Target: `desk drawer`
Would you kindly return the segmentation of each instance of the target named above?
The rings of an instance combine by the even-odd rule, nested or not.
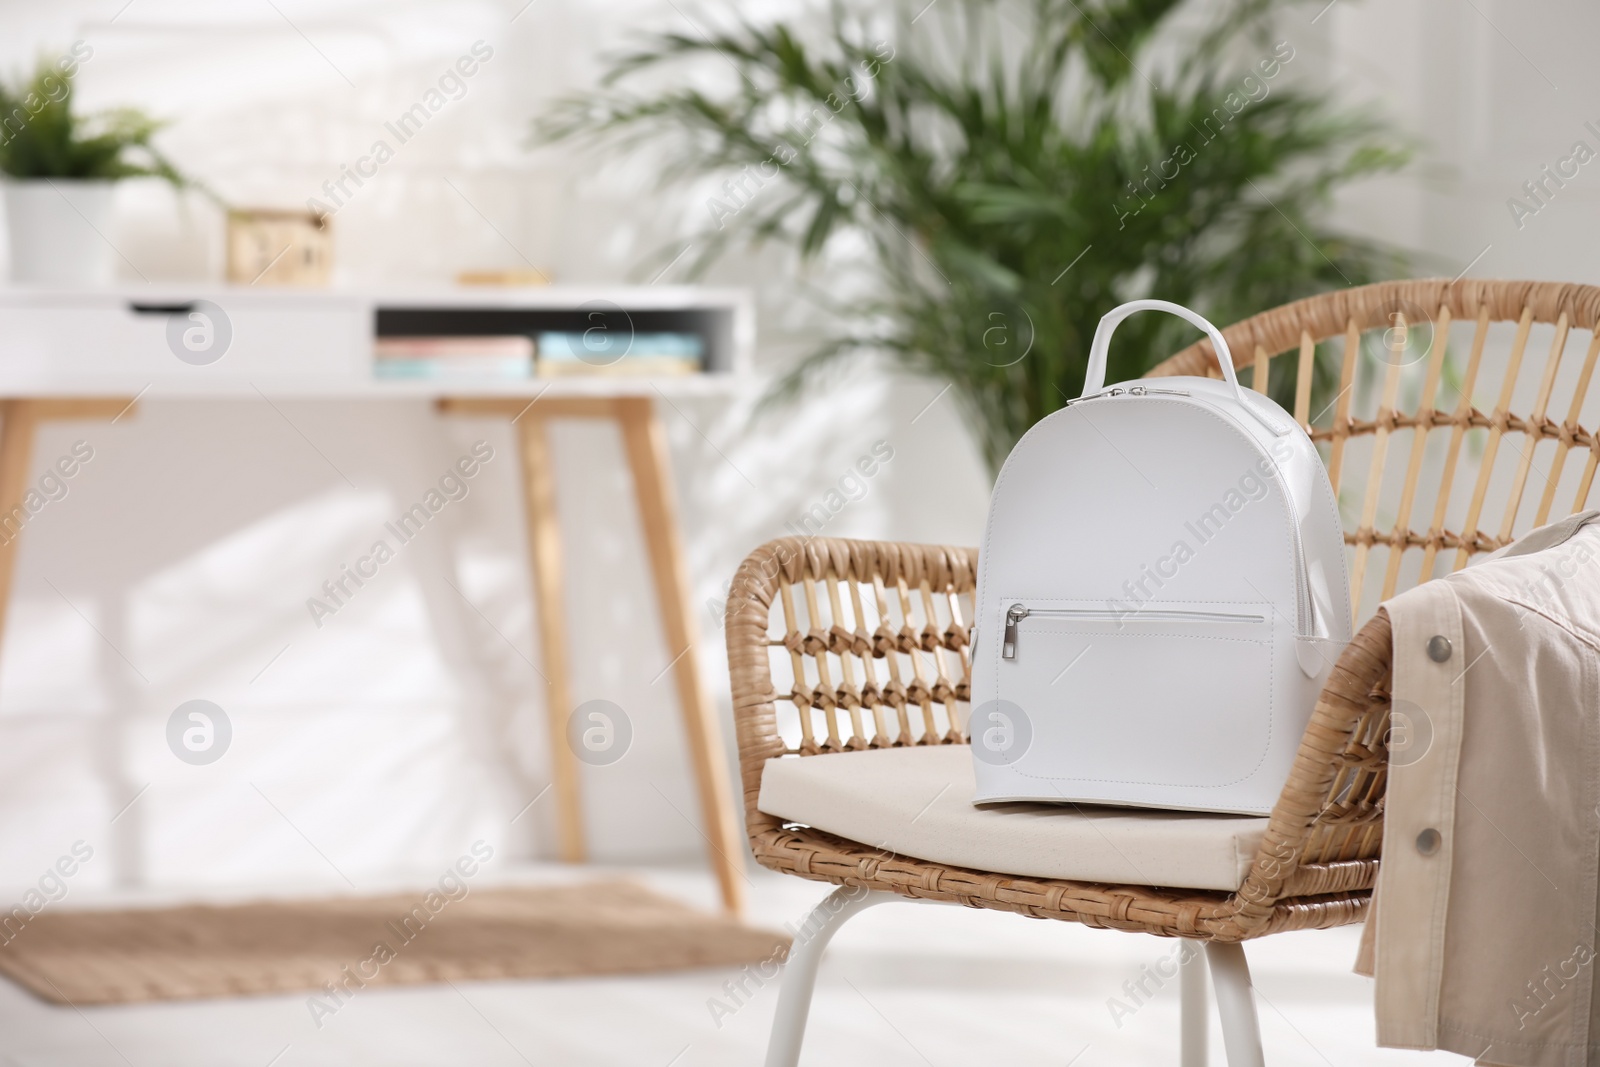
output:
[[[370,307],[362,301],[321,294],[312,302],[301,296],[261,292],[190,298],[177,294],[130,297],[111,294],[7,294],[0,301],[0,387],[36,386],[83,377],[198,381],[208,374],[266,382],[281,378],[364,377],[370,375],[372,324]]]

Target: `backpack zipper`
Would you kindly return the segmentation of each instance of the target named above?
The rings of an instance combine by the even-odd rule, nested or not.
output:
[[[1148,621],[1193,621],[1227,623],[1260,623],[1266,621],[1266,616],[1258,614],[1164,609],[1133,610],[1121,612],[1104,609],[1031,609],[1019,602],[1010,606],[1006,613],[1002,652],[1002,659],[1015,660],[1019,625],[1022,619],[1034,615],[1082,619],[1086,621],[1120,621],[1131,618]]]
[[[1118,387],[1067,400],[1062,407],[1069,407],[1075,404],[1090,400],[1125,395],[1131,396],[1164,395],[1187,397],[1191,395],[1187,390],[1141,386],[1134,386],[1126,388]]]

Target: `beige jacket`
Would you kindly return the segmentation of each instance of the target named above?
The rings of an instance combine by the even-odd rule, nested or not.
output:
[[[1394,1048],[1444,1049],[1503,1067],[1572,1067],[1600,1063],[1600,983],[1596,983],[1597,876],[1600,872],[1600,515],[1597,510],[1539,529],[1459,574],[1424,584],[1386,603],[1394,638],[1393,706],[1382,862],[1357,970],[1376,977],[1377,1043]]]

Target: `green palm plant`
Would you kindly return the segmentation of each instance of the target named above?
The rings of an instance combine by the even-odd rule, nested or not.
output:
[[[0,173],[16,179],[112,180],[155,175],[180,188],[189,182],[152,143],[163,123],[133,108],[119,108],[80,116],[73,108],[73,77],[50,63],[41,63],[29,80],[12,89],[0,84]]]
[[[580,139],[614,152],[652,143],[667,149],[666,180],[727,179],[708,201],[708,223],[693,239],[700,270],[735,240],[791,243],[809,260],[845,234],[865,248],[873,283],[851,299],[817,296],[834,317],[832,335],[778,382],[775,396],[789,397],[848,356],[885,352],[900,368],[948,381],[993,471],[1022,433],[1081,390],[1091,335],[1100,316],[1118,302],[1149,295],[1185,303],[1223,323],[1326,288],[1364,283],[1400,270],[1399,253],[1331,230],[1323,220],[1332,192],[1347,182],[1400,167],[1408,152],[1380,120],[1336,106],[1285,75],[1298,53],[1292,40],[1269,33],[1283,5],[1264,0],[1198,6],[1177,0],[915,0],[916,8],[846,7],[840,1],[823,18],[761,24],[740,18],[716,33],[657,34],[613,61],[599,90],[565,98],[534,124],[540,143]],[[1165,316],[1136,316],[1120,329],[1107,380],[1135,377],[1188,339],[1185,325]],[[737,73],[722,90],[705,87],[703,73]],[[705,64],[692,84],[676,68],[697,60]]]

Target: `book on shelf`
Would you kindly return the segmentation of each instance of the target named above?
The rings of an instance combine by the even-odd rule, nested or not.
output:
[[[704,368],[704,342],[698,334],[677,332],[635,333],[628,331],[549,331],[538,334],[537,353],[537,372],[540,377],[599,376],[681,376],[701,373]]]
[[[419,336],[379,337],[374,342],[375,374],[381,378],[410,379],[470,378],[525,379],[533,376],[535,347],[531,337],[517,335],[444,337]]]

